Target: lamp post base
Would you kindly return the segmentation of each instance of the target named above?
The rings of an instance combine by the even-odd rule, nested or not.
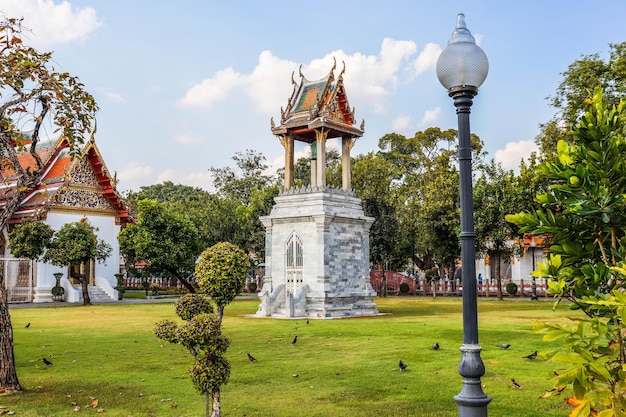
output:
[[[462,359],[459,365],[459,372],[463,378],[463,386],[461,391],[454,399],[458,406],[458,417],[487,417],[488,413],[487,407],[492,399],[483,392],[480,378],[484,373],[484,365],[480,356],[481,349],[480,345],[468,344],[463,344],[460,349],[462,353]]]

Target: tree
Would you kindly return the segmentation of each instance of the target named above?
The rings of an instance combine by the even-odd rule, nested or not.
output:
[[[185,346],[195,360],[188,370],[195,388],[205,395],[205,416],[220,417],[219,388],[227,383],[230,376],[230,365],[224,355],[230,344],[230,340],[221,334],[221,324],[217,319],[212,303],[202,295],[189,293],[178,299],[175,304],[176,314],[186,323],[178,324],[171,320],[163,320],[157,323],[154,330],[155,335],[160,339]],[[213,393],[218,392],[217,398]],[[212,407],[213,413],[209,414]]]
[[[56,131],[68,140],[71,154],[77,154],[86,136],[94,132],[94,119],[97,108],[96,102],[76,77],[66,72],[57,72],[52,65],[52,52],[41,53],[23,43],[21,38],[22,20],[8,17],[0,23],[0,148],[1,180],[12,185],[12,194],[5,195],[7,199],[0,214],[0,230],[5,230],[8,221],[15,213],[24,197],[38,184],[44,165],[36,151],[39,141],[47,139],[45,132]],[[12,349],[12,329],[4,285],[4,277],[0,274],[0,351],[7,352]],[[21,387],[18,381],[13,358],[6,355],[0,355],[0,391],[20,391]],[[26,143],[30,141],[29,156],[33,160],[28,168],[19,164],[18,153],[26,150]],[[26,136],[19,132],[30,132]]]
[[[193,383],[199,391],[205,394],[206,402],[206,415],[209,416],[209,394],[212,399],[212,417],[220,417],[220,387],[228,381],[230,374],[230,365],[224,355],[231,341],[221,335],[222,318],[225,306],[231,302],[244,286],[246,274],[250,266],[246,253],[235,245],[227,242],[221,242],[205,250],[199,258],[195,272],[200,291],[210,296],[216,306],[215,313],[211,302],[198,295],[186,297],[177,302],[177,314],[184,320],[188,320],[186,324],[178,326],[171,321],[163,321],[157,324],[155,331],[158,337],[174,343],[180,343],[187,347],[196,361],[189,369]]]
[[[626,41],[618,44],[609,44],[609,61],[603,61],[598,54],[585,55],[573,62],[563,74],[564,78],[559,85],[554,95],[549,98],[551,106],[555,108],[557,112],[552,120],[541,126],[541,131],[536,140],[541,150],[542,158],[552,161],[556,156],[556,145],[560,139],[568,142],[572,140],[570,128],[585,111],[584,101],[593,94],[594,89],[601,86],[607,106],[616,105],[622,98],[626,97]]]
[[[532,275],[548,279],[548,291],[560,300],[565,299],[586,315],[571,326],[555,323],[544,323],[537,326],[536,330],[543,333],[546,340],[563,340],[563,348],[547,353],[545,357],[570,367],[556,372],[555,391],[566,385],[572,386],[573,394],[568,403],[576,407],[571,416],[622,416],[626,414],[626,325],[624,321],[626,314],[626,195],[626,164],[623,157],[626,152],[626,102],[622,100],[618,106],[609,107],[604,100],[602,88],[596,88],[592,99],[585,100],[585,112],[572,132],[572,142],[558,141],[555,162],[545,162],[538,167],[538,173],[548,179],[551,186],[549,191],[536,195],[541,207],[534,211],[509,215],[505,218],[519,227],[521,232],[545,237],[550,244],[550,256]]]
[[[17,224],[9,234],[9,248],[13,257],[18,258],[25,258],[33,260],[37,260],[42,258],[54,234],[54,230],[46,223],[39,221],[23,221]]]
[[[190,283],[189,278],[193,272],[195,265],[195,261],[201,250],[201,245],[196,227],[188,217],[169,210],[165,203],[159,203],[155,200],[140,200],[138,206],[137,223],[129,225],[118,234],[118,241],[120,245],[120,252],[129,266],[144,260],[147,264],[146,270],[153,273],[166,273],[171,277],[175,278],[191,292],[195,292],[194,286]]]
[[[195,270],[197,282],[201,292],[210,296],[217,306],[217,320],[221,324],[224,308],[228,304],[233,301],[235,297],[242,289],[245,282],[246,275],[250,267],[249,259],[246,253],[237,246],[227,242],[221,242],[207,249],[201,254],[196,266]]]
[[[86,221],[65,224],[61,229],[54,233],[43,256],[43,260],[57,266],[64,267],[70,267],[74,265],[86,264],[94,259],[99,262],[104,262],[109,256],[112,250],[111,246],[105,242],[98,239],[95,233],[98,230],[92,226],[88,225]],[[76,271],[72,271],[73,277],[79,280],[81,284],[84,305],[88,305],[91,303],[88,291],[88,277],[83,273]]]
[[[518,228],[505,220],[506,214],[532,209],[534,196],[537,190],[537,184],[533,181],[532,170],[523,164],[520,175],[516,175],[512,170],[506,171],[492,160],[488,165],[484,165],[481,170],[482,175],[477,181],[474,187],[474,212],[476,239],[478,252],[495,260],[495,274],[498,298],[503,299],[501,266],[502,262],[509,264],[512,256],[519,252],[519,248],[511,243],[518,234]]]

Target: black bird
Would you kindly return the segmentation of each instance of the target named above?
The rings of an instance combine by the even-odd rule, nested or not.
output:
[[[507,343],[505,344],[501,344],[497,346],[501,348],[501,349],[505,349],[505,350],[509,348],[510,346],[511,345]]]
[[[292,345],[295,345],[297,341],[297,335],[296,335],[293,340],[292,343]]]
[[[306,323],[308,326],[309,322],[309,319],[307,319]]]
[[[538,351],[534,351],[533,353],[523,356],[522,358],[531,359],[535,359],[537,356],[538,355]]]
[[[404,371],[407,367],[408,365],[401,360],[400,359],[399,364],[400,371]]]
[[[253,357],[250,353],[247,353],[248,358],[250,362],[256,362],[257,360],[257,359]]]
[[[26,324],[25,327],[25,328],[29,328],[31,324],[30,322]]]
[[[44,364],[48,366],[49,365],[53,365],[53,363],[45,358],[42,358],[42,360],[44,363]]]
[[[432,345],[432,349],[435,350],[439,350],[440,346],[439,346],[438,342],[436,342]]]
[[[513,384],[514,388],[521,389],[521,388],[520,384],[515,381],[515,379],[511,378],[511,383]]]

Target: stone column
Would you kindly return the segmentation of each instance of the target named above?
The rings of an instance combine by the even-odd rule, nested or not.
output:
[[[348,137],[343,137],[342,140],[342,189],[347,190],[351,188],[351,166],[350,151],[354,145],[356,140],[352,138]]]
[[[316,186],[320,187],[324,187],[326,184],[325,172],[326,168],[326,142],[328,134],[328,130],[323,128],[321,129],[316,129],[317,151],[317,177]]]
[[[294,139],[292,135],[289,135],[278,138],[285,149],[285,164],[284,187],[285,190],[292,188],[294,183]]]
[[[310,144],[311,151],[310,164],[310,183],[311,187],[316,187],[317,185],[317,149],[316,142],[314,142]]]

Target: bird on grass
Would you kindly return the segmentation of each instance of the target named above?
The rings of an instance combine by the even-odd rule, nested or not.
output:
[[[53,363],[45,358],[42,358],[42,362],[43,361],[45,365],[50,366],[48,365],[53,365]]]
[[[250,362],[256,362],[257,360],[257,359],[253,357],[250,353],[247,353],[248,358]]]
[[[511,382],[514,388],[521,389],[521,386],[515,379],[511,378]]]
[[[306,322],[307,326],[309,323],[309,319],[307,319]]]
[[[31,324],[30,322],[26,324],[25,327],[25,328],[29,328]]]
[[[295,345],[297,341],[297,335],[296,335],[293,340],[292,343],[292,345]]]
[[[439,350],[440,346],[439,346],[438,342],[436,342],[432,345],[432,349],[435,350]]]
[[[538,354],[538,351],[534,351],[534,352],[524,356],[521,358],[531,359],[531,360],[536,358]]]
[[[511,345],[507,343],[503,344],[498,345],[498,347],[505,350],[509,348]]]
[[[402,371],[406,370],[406,369],[408,365],[401,360],[400,359],[399,364],[400,371]]]

